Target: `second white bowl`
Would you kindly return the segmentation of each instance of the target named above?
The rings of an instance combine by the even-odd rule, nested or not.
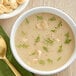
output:
[[[13,17],[17,15],[22,12],[27,5],[28,5],[29,1],[30,0],[24,0],[26,1],[22,4],[18,6],[18,8],[9,13],[5,14],[1,14],[0,17],[0,19],[5,19]]]

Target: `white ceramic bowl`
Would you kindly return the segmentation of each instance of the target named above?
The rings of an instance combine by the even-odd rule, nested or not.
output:
[[[26,1],[22,4],[18,6],[18,8],[11,12],[6,14],[2,14],[0,15],[0,19],[5,19],[13,17],[17,15],[22,12],[27,5],[28,5],[29,1],[30,0],[24,0]]]
[[[70,17],[62,11],[58,9],[51,7],[37,7],[35,8],[34,8],[26,12],[19,17],[15,23],[12,29],[10,40],[10,41],[12,52],[15,58],[21,66],[31,72],[42,75],[49,75],[57,73],[63,70],[69,66],[76,58],[76,33],[75,35],[76,31],[76,25],[72,19],[70,18],[72,17]],[[75,40],[75,48],[73,53],[69,60],[61,67],[57,69],[50,71],[43,71],[37,70],[33,68],[29,67],[31,66],[26,65],[26,62],[25,64],[19,56],[16,50],[15,45],[15,41],[14,40],[16,31],[22,21],[27,17],[32,14],[36,13],[40,13],[41,12],[45,12],[54,14],[59,16],[67,22],[72,30],[74,34]]]

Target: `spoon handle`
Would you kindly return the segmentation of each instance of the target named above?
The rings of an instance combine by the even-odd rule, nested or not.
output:
[[[16,76],[21,76],[21,75],[16,69],[9,61],[5,56],[4,59],[4,60],[8,65],[15,75]]]

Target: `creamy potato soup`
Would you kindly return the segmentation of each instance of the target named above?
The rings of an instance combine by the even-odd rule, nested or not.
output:
[[[21,23],[16,32],[15,37],[15,44],[17,52],[22,60],[23,60],[24,63],[35,69],[45,71],[53,70],[58,68],[65,64],[69,59],[71,56],[73,52],[74,48],[74,38],[71,28],[69,26],[64,20],[57,16],[49,13],[37,13],[39,14],[34,14],[28,17]]]

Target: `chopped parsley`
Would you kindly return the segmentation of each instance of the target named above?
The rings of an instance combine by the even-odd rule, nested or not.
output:
[[[61,60],[61,56],[57,58],[57,61],[60,61]]]
[[[49,57],[47,60],[48,63],[53,63],[53,59],[52,61]]]
[[[58,25],[58,27],[61,27],[62,26],[62,22],[60,21]]]
[[[58,51],[59,53],[63,51],[62,46],[61,44],[58,49]]]
[[[55,21],[56,19],[54,16],[49,19],[51,21]]]
[[[31,53],[31,55],[35,55],[37,53],[35,51]]]
[[[52,29],[54,30],[51,30],[51,32],[56,32],[56,29]]]
[[[67,44],[69,44],[71,41],[71,39],[67,38],[66,39],[64,43]]]
[[[68,31],[65,35],[68,39],[69,37],[69,33]]]
[[[60,21],[57,26],[53,29],[52,28],[51,32],[56,32],[58,28],[60,28],[62,25],[62,21]]]
[[[62,26],[62,22],[61,20],[55,28],[56,29],[60,28]]]
[[[53,44],[54,42],[54,40],[49,38],[48,38],[46,39],[45,40],[46,44]]]
[[[43,60],[38,60],[39,64],[44,65],[45,63],[45,61]]]
[[[48,52],[48,48],[45,46],[43,46],[43,50],[47,52]]]
[[[26,35],[27,34],[23,31],[21,31],[22,35]]]
[[[41,16],[36,16],[37,18],[37,20],[42,20],[44,18]]]
[[[22,44],[17,45],[18,48],[28,48],[29,46],[30,45],[24,43]]]
[[[29,24],[29,21],[26,17],[26,23]]]
[[[65,39],[64,43],[67,44],[69,44],[71,41],[70,36],[68,31],[65,35]]]
[[[40,40],[40,36],[37,36],[35,40],[35,43],[38,43]]]

